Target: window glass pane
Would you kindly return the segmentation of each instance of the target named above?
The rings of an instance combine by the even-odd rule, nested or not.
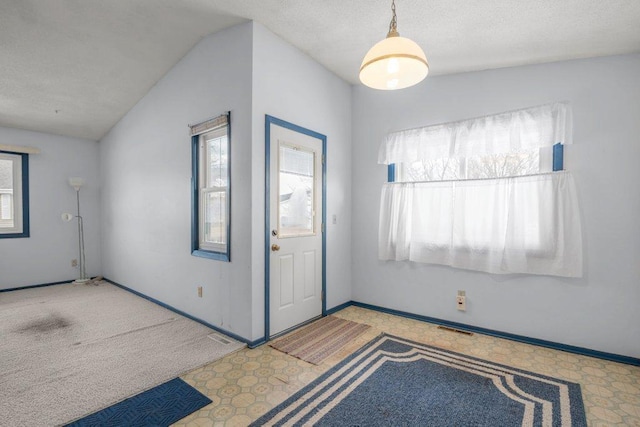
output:
[[[315,153],[294,147],[280,145],[279,165],[279,236],[283,237],[310,234],[314,232],[313,225],[314,203],[314,173]]]
[[[206,138],[207,149],[206,150],[207,154],[208,170],[206,187],[227,187],[227,179],[228,149],[227,139],[226,135],[221,137]]]
[[[207,244],[222,245],[226,244],[227,238],[226,213],[226,192],[205,192],[203,196],[203,244]]]
[[[10,228],[14,227],[13,214],[13,195],[9,193],[4,193],[0,190],[0,228]]]
[[[416,161],[409,164],[399,164],[398,182],[407,182],[440,181],[470,179],[493,178],[520,176],[540,173],[540,157],[539,150],[521,152],[497,154],[471,157],[465,159],[455,158]]]
[[[458,158],[445,158],[444,159],[417,161],[410,164],[402,164],[401,168],[400,181],[405,182],[438,181],[462,179],[461,162]]]
[[[0,190],[5,189],[13,189],[13,161],[6,159],[0,159]]]
[[[474,157],[467,159],[467,179],[492,178],[519,176],[539,173],[540,169],[539,150],[535,150],[524,152],[497,154]]]
[[[0,228],[15,228],[14,217],[14,206],[13,193],[14,187],[13,178],[14,172],[13,167],[14,163],[12,160],[0,159]]]

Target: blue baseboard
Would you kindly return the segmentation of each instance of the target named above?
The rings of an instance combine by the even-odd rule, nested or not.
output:
[[[199,323],[216,331],[224,334],[236,340],[247,344],[251,349],[263,343],[262,340],[252,341],[216,326],[171,306],[160,301],[132,289],[107,278],[104,278],[105,281],[145,299],[150,301],[160,306]]]
[[[474,326],[430,317],[373,305],[354,301],[352,301],[344,307],[351,305],[372,310],[440,325],[451,327],[457,329],[511,340],[578,354],[602,359],[631,365],[640,366],[640,359],[632,357],[599,351],[580,347],[563,344],[545,340],[518,335]]]
[[[335,313],[339,311],[352,305],[353,305],[353,301],[349,301],[334,307],[326,311],[326,315],[330,315]]]
[[[18,287],[6,289],[0,289],[0,293],[3,292],[17,291],[18,290],[29,289],[43,287],[62,284],[67,284],[74,281],[76,279],[70,279],[68,280],[41,284],[22,286],[24,287]]]
[[[266,344],[267,340],[264,338],[260,338],[260,339],[249,342],[247,342],[247,344],[248,348],[252,349],[260,346],[264,344]]]
[[[350,306],[355,306],[381,312],[462,330],[511,340],[573,353],[636,366],[640,366],[640,358],[637,358],[568,345],[540,339],[523,336],[440,319],[355,301],[349,301],[325,311],[327,316]],[[255,348],[268,342],[264,337],[252,341],[216,326],[139,292],[104,277],[103,280],[163,307],[246,344],[250,348]],[[69,283],[76,279],[70,279],[65,281],[47,283],[7,289],[0,289],[0,293]]]

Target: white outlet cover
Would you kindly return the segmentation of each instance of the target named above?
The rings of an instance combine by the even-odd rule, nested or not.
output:
[[[466,297],[460,295],[456,297],[457,307],[458,310],[461,311],[466,311]]]

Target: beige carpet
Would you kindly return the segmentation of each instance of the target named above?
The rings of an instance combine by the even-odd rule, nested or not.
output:
[[[226,336],[227,345],[208,337],[215,331],[105,282],[101,282],[98,286],[69,284],[0,293],[0,426],[43,426],[63,424],[108,406],[217,359],[244,346]]]
[[[316,321],[269,344],[271,347],[295,357],[317,365],[330,356],[335,353],[358,336],[366,331],[370,326],[343,319],[330,315]]]

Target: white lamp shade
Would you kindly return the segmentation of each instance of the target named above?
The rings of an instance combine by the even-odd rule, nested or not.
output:
[[[387,90],[395,90],[412,86],[423,80],[428,75],[428,64],[425,54],[418,44],[407,38],[396,36],[390,36],[379,42],[371,48],[363,59],[359,76],[362,83],[374,89]]]
[[[79,177],[70,177],[69,179],[69,183],[77,192],[81,188],[84,183],[84,179]]]

